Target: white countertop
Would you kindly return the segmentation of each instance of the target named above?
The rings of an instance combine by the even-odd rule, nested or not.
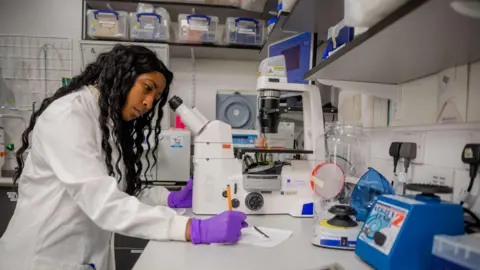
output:
[[[0,178],[0,186],[7,186],[11,187],[13,184],[12,178]]]
[[[310,243],[310,239],[313,228],[313,218],[295,218],[284,215],[273,215],[271,216],[249,216],[247,221],[250,225],[254,225],[274,228],[292,230],[293,234],[288,240],[273,248],[267,248],[244,245],[194,245],[184,242],[159,242],[151,241],[141,255],[133,270],[156,270],[160,269],[193,270],[222,270],[226,269],[233,270],[263,270],[267,269],[284,270],[317,270],[334,263],[338,263],[346,270],[355,270],[372,269],[355,255],[353,251],[334,250],[315,246]]]

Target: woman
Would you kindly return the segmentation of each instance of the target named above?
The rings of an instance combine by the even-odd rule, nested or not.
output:
[[[24,146],[17,152],[18,170],[13,181],[18,184],[19,194],[16,210],[4,235],[0,240],[0,270],[7,270],[47,270],[114,269],[112,232],[145,239],[191,241],[195,244],[208,243],[233,243],[238,241],[242,228],[246,227],[246,215],[240,212],[229,211],[205,220],[178,216],[170,207],[191,207],[192,181],[180,191],[170,193],[161,186],[143,190],[140,178],[142,167],[140,159],[143,153],[142,143],[150,136],[155,136],[155,144],[152,149],[148,143],[146,156],[153,156],[153,163],[147,162],[147,170],[155,164],[162,111],[167,99],[173,75],[153,52],[144,47],[117,45],[112,51],[102,54],[66,87],[62,87],[50,98],[44,100],[39,110],[33,114],[30,124],[22,137]],[[31,146],[27,159],[23,161],[25,150]],[[155,130],[145,135],[143,130]],[[158,116],[152,124],[156,110]]]

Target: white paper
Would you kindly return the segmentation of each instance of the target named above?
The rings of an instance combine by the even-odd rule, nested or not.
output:
[[[274,247],[280,244],[286,240],[291,236],[293,232],[288,230],[283,230],[271,228],[261,227],[256,227],[270,237],[268,238],[257,231],[252,227],[247,228],[242,230],[242,236],[238,244],[241,244],[257,246],[271,248],[269,247]]]

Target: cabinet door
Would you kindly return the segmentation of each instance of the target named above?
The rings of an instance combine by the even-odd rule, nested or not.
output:
[[[15,209],[17,198],[17,193],[15,192],[14,191],[12,187],[1,187],[0,185],[0,236],[2,236],[6,229],[10,220],[13,215]]]

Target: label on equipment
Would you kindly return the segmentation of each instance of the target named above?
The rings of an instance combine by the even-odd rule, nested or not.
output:
[[[171,136],[170,139],[170,147],[173,148],[183,148],[183,144],[184,144],[182,136]]]
[[[285,76],[285,67],[281,66],[268,66],[268,70],[267,71],[269,76]]]
[[[388,256],[395,242],[408,215],[408,210],[394,205],[379,201],[375,205],[371,212],[360,233],[358,239],[368,244]]]

